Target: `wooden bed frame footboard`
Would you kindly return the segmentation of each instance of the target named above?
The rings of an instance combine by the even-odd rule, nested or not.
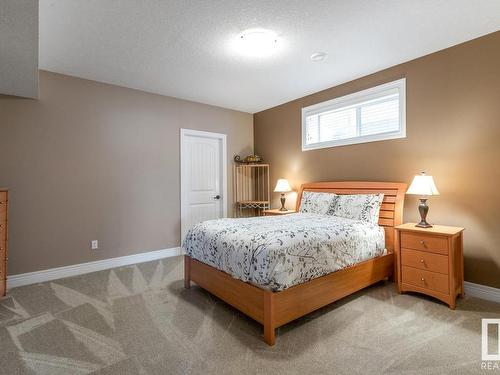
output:
[[[189,281],[193,281],[201,287],[228,303],[264,326],[264,341],[269,345],[275,345],[275,329],[287,323],[340,299],[386,278],[392,275],[394,268],[394,261],[392,253],[380,257],[376,258],[287,289],[279,292],[274,292],[262,289],[241,281],[221,271],[189,257],[185,255],[185,287],[190,288]]]
[[[379,225],[384,227],[386,234],[386,242],[387,254],[329,274],[278,292],[261,289],[248,283],[238,280],[227,274],[186,255],[184,259],[185,269],[184,286],[189,288],[192,281],[263,325],[264,329],[264,341],[269,345],[275,345],[275,329],[287,323],[384,279],[391,277],[394,273],[394,227],[402,222],[402,214],[404,194],[406,190],[406,184],[401,183],[375,182],[322,182],[302,185],[298,195],[297,207],[299,207],[303,191],[316,191],[331,192],[339,194],[349,194],[384,193],[384,199],[380,215]]]

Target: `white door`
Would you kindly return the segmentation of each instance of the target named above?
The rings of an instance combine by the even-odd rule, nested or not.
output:
[[[181,241],[183,241],[186,233],[191,226],[201,221],[219,218],[227,216],[227,183],[226,170],[227,166],[226,151],[226,135],[222,134],[198,131],[186,129],[181,129]]]

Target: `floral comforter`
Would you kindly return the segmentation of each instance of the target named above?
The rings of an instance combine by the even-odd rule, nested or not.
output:
[[[298,213],[289,215],[231,219],[231,218],[205,221],[197,224],[188,231],[183,246],[187,254],[193,258],[227,273],[238,279],[274,291],[279,291],[383,254],[385,247],[384,230],[376,224],[333,216],[307,213]]]

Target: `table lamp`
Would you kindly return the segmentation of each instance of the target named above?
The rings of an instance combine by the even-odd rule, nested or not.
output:
[[[282,178],[279,178],[277,182],[274,192],[278,192],[281,193],[281,199],[280,199],[282,207],[281,206],[280,211],[288,211],[285,207],[285,203],[286,199],[285,197],[285,193],[288,192],[292,191],[292,190],[289,183],[286,179]]]
[[[413,180],[406,194],[421,195],[420,202],[418,207],[421,219],[420,223],[416,224],[416,227],[426,228],[430,228],[433,226],[426,222],[426,219],[429,208],[427,204],[427,196],[435,195],[439,195],[439,192],[436,187],[432,176],[428,176],[423,171],[420,175],[416,175]]]

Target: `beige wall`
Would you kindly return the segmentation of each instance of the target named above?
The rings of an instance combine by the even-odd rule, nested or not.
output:
[[[179,128],[186,128],[226,133],[228,137],[228,160],[235,154],[247,155],[253,151],[253,135],[252,116],[248,114],[46,72],[40,72],[40,101],[0,96],[0,186],[10,187],[10,228],[9,275],[126,255],[147,251],[180,246]],[[91,239],[99,239],[100,250],[90,251]],[[231,194],[232,169],[228,168],[228,190]]]
[[[429,218],[431,222],[465,227],[465,280],[500,288],[500,31],[478,39],[371,75],[285,104],[254,115],[255,152],[271,164],[271,176],[273,183],[281,176],[288,178],[295,188],[307,181],[348,180],[370,180],[410,182],[413,176],[423,170],[434,176],[441,195],[430,199]],[[301,108],[310,105],[393,80],[406,76],[407,82],[407,137],[403,139],[369,143],[301,152]],[[405,205],[405,221],[415,221],[418,216],[415,197],[408,196]],[[279,197],[275,194],[275,207]]]

